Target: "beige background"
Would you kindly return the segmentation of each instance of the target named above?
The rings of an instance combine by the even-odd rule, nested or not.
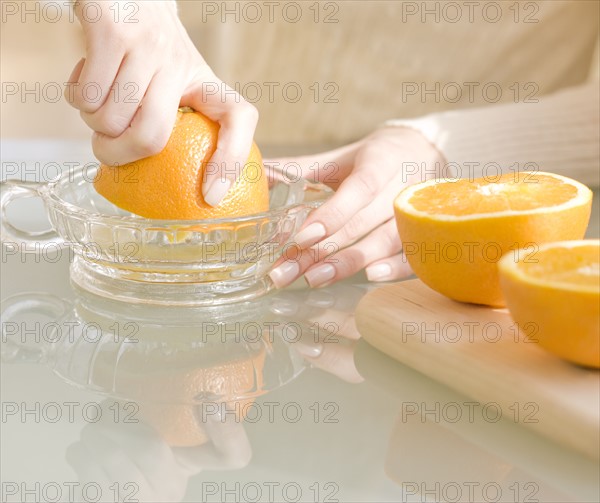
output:
[[[598,1],[556,1],[520,2],[519,22],[515,22],[514,2],[502,2],[502,18],[496,23],[484,21],[482,11],[475,11],[474,22],[470,23],[464,3],[460,22],[447,21],[455,12],[439,10],[440,18],[428,15],[423,23],[420,12],[409,16],[406,1],[380,1],[299,2],[301,19],[294,23],[290,21],[297,11],[289,7],[287,20],[281,9],[274,9],[271,23],[266,2],[258,1],[260,20],[252,23],[257,13],[238,2],[227,2],[227,8],[237,13],[224,16],[223,2],[209,2],[209,7],[218,9],[213,15],[197,0],[178,1],[180,16],[199,49],[216,73],[233,87],[262,93],[262,98],[254,103],[262,114],[256,140],[263,145],[315,145],[345,143],[369,132],[387,118],[412,117],[440,110],[489,104],[478,90],[471,101],[463,82],[496,83],[503,91],[501,102],[514,99],[510,86],[517,82],[520,88],[531,82],[540,88],[535,97],[584,81],[588,74],[598,32]],[[79,26],[65,10],[58,23],[12,15],[3,20],[1,36],[1,70],[3,86],[1,133],[3,138],[34,137],[87,138],[90,132],[64,100],[54,103],[44,100],[43,86],[53,98],[57,82],[61,87],[84,50]],[[433,89],[437,82],[440,88],[454,81],[463,87],[463,99],[453,103],[430,96],[402,96],[403,86],[414,85]],[[6,95],[13,82],[21,89],[40,89],[39,95]],[[287,83],[291,98],[295,89],[302,89],[302,97],[296,104],[284,98],[281,90]],[[271,103],[266,82],[278,83]],[[429,9],[443,8],[443,2],[427,2]],[[522,22],[528,14],[536,23]],[[328,14],[335,23],[323,22]],[[324,102],[327,94],[336,102]],[[315,81],[320,95],[315,99]]]

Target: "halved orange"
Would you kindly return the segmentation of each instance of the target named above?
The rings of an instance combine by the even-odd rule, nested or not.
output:
[[[252,144],[249,157],[239,176],[220,204],[215,208],[205,202],[202,193],[202,187],[209,161],[217,146],[219,125],[200,113],[187,108],[179,110],[173,130],[167,145],[159,154],[119,166],[101,165],[94,181],[96,191],[116,206],[146,218],[159,219],[197,220],[243,216],[267,211],[269,207],[269,193],[267,176],[264,171],[261,154],[256,144]]]
[[[503,307],[504,302],[498,279],[497,262],[505,253],[518,254],[521,249],[534,249],[543,243],[562,240],[581,239],[584,235],[591,211],[592,193],[585,185],[565,177],[543,172],[521,172],[505,174],[492,180],[484,178],[451,180],[435,179],[406,188],[397,197],[394,204],[397,224],[405,255],[415,274],[431,288],[455,300]]]
[[[521,328],[526,327],[529,334],[544,348],[562,358],[577,364],[600,369],[600,240],[581,240],[544,244],[536,250],[525,252],[517,262],[509,254],[499,261],[500,284],[512,317]]]

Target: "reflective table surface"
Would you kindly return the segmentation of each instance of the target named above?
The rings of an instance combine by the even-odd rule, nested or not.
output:
[[[1,399],[2,403],[1,448],[2,501],[275,501],[336,502],[407,501],[600,502],[598,463],[529,431],[512,416],[489,422],[483,414],[450,418],[444,411],[448,404],[463,404],[470,399],[398,363],[361,341],[352,316],[359,300],[374,287],[360,275],[327,288],[310,290],[302,282],[250,302],[206,308],[177,308],[131,305],[83,292],[70,284],[68,267],[73,254],[61,247],[15,250],[3,247],[1,267],[2,328]],[[32,200],[26,212],[21,209],[24,225],[44,225]],[[589,235],[598,236],[597,203]]]

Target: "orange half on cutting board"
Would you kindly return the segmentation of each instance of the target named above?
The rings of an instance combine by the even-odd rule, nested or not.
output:
[[[436,179],[407,187],[397,197],[394,204],[398,230],[403,244],[403,252],[416,275],[431,288],[457,301],[503,307],[505,302],[500,288],[497,267],[498,260],[507,253],[518,259],[518,254],[547,242],[580,239],[584,236],[591,212],[592,192],[583,184],[562,176],[541,172],[520,172],[506,174],[491,180],[485,178],[452,180]]]
[[[500,282],[511,315],[520,328],[527,327],[532,339],[554,354],[571,362],[587,367],[600,368],[600,240],[581,240],[544,244],[539,249],[523,253],[519,261],[515,262],[509,254],[499,262]]]

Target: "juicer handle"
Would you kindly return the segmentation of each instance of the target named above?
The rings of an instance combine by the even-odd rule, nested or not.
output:
[[[7,214],[7,209],[13,200],[37,197],[42,198],[41,189],[47,185],[46,183],[16,180],[8,180],[0,182],[0,240],[6,245],[18,243],[30,243],[34,242],[39,244],[56,243],[58,236],[54,229],[43,231],[29,231],[17,228],[9,220]]]

